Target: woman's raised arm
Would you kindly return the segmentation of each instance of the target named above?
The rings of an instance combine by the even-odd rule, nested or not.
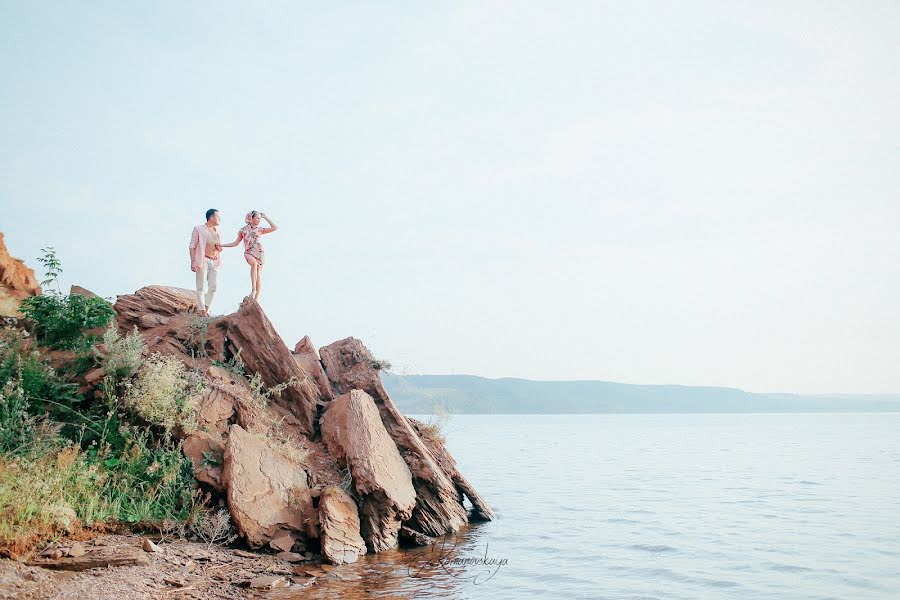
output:
[[[278,228],[276,224],[264,213],[260,212],[260,217],[266,220],[270,227],[260,230],[260,234],[267,234],[276,231]]]

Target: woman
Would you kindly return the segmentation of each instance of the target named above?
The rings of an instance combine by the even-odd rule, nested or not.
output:
[[[277,225],[264,213],[253,210],[245,216],[246,225],[238,231],[237,239],[233,243],[221,245],[224,247],[235,247],[243,240],[245,250],[244,256],[250,266],[252,289],[251,296],[254,300],[259,298],[261,286],[261,272],[264,262],[264,249],[260,240],[261,236],[277,230]],[[265,219],[269,227],[260,229],[259,226],[261,219]]]

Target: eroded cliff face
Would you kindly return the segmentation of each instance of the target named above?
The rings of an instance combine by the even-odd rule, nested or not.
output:
[[[25,265],[22,260],[12,257],[7,250],[4,240],[4,235],[0,232],[0,316],[7,316],[16,317],[20,316],[18,309],[22,299],[31,296],[39,295],[41,291],[33,270]]]
[[[237,312],[213,319],[199,317],[194,311],[194,294],[192,290],[150,285],[133,294],[120,296],[115,305],[120,330],[125,334],[136,327],[147,343],[148,351],[177,356],[209,383],[198,408],[199,429],[185,437],[184,451],[194,464],[196,478],[209,490],[224,497],[239,531],[250,545],[284,551],[317,551],[334,564],[354,562],[361,554],[395,548],[401,539],[424,545],[430,537],[454,532],[471,520],[492,520],[495,514],[463,476],[442,444],[422,434],[422,424],[402,415],[381,384],[374,358],[359,340],[349,337],[316,350],[307,336],[291,351],[274,329],[258,302],[247,298]],[[268,388],[285,388],[265,399],[247,378],[255,373]],[[220,367],[236,361],[239,356],[246,374]],[[471,515],[464,507],[464,497],[472,503]]]

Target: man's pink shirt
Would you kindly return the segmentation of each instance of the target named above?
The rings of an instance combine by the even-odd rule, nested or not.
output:
[[[210,234],[205,223],[194,228],[192,232],[189,247],[192,251],[193,263],[199,267],[206,258],[205,251]],[[217,267],[221,265],[221,252],[214,261]],[[218,232],[218,225],[216,229]]]

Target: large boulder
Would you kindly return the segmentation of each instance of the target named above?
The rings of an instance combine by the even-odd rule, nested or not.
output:
[[[436,458],[408,420],[402,415],[383,387],[373,356],[360,340],[350,337],[319,349],[321,360],[335,394],[344,394],[353,389],[363,390],[373,398],[378,408],[384,426],[399,449],[411,472],[416,492],[416,505],[408,524],[411,528],[430,536],[437,536],[456,531],[469,520],[463,501],[463,493],[438,463]],[[486,517],[489,513],[489,509],[481,511]],[[487,506],[479,497],[479,504]]]
[[[227,491],[228,507],[238,530],[252,547],[270,546],[279,550],[304,549],[306,538],[318,536],[318,519],[307,482],[307,475],[301,465],[278,452],[262,437],[247,431],[238,425],[232,425],[225,448],[222,481]]]
[[[359,556],[366,553],[366,545],[360,534],[360,523],[357,506],[352,497],[337,486],[333,485],[325,488],[321,494],[318,507],[321,536],[321,545],[322,553],[329,562],[336,565],[356,562]]]
[[[114,306],[117,314],[117,322],[123,332],[131,331],[132,327],[137,325],[139,329],[149,329],[167,323],[171,317],[196,309],[196,295],[194,291],[182,288],[156,285],[142,287],[133,294],[119,295]]]
[[[348,466],[352,477],[352,486],[359,498],[362,534],[368,546],[375,552],[396,547],[401,522],[410,518],[416,501],[416,494],[409,469],[383,424],[373,399],[362,390],[352,390],[331,402],[321,421],[322,438],[328,450],[342,466]]]
[[[196,313],[196,297],[194,291],[182,288],[156,285],[144,286],[133,294],[119,295],[114,305],[117,316],[117,322],[121,335],[129,333],[136,327],[145,340],[149,352],[156,352],[176,356],[187,362],[202,354],[195,346],[193,339],[205,332],[201,329],[208,324]]]
[[[18,309],[21,302],[25,297],[41,295],[41,289],[37,281],[33,270],[25,265],[23,261],[10,255],[5,245],[4,236],[0,232],[0,315],[12,317],[20,316]]]

